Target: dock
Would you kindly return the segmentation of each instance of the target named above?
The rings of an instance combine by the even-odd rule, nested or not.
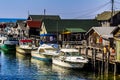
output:
[[[116,56],[114,56],[114,59],[112,59],[110,54],[109,51],[106,55],[106,58],[105,55],[103,52],[103,50],[104,49],[95,47],[89,46],[76,46],[75,48],[79,49],[79,53],[85,57],[89,59],[89,60],[92,65],[93,70],[96,72],[96,70],[101,74],[105,74],[103,73],[108,74],[110,69],[114,72],[114,74],[115,76],[118,71],[118,66],[120,66],[120,61],[116,60]]]

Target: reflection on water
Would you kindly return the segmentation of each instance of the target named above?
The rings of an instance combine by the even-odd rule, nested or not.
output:
[[[13,53],[7,52],[3,53],[5,52],[1,51],[0,56],[0,80],[120,80],[120,77],[118,76],[113,76],[113,74],[110,74],[107,76],[100,75],[91,73],[92,72],[87,72],[83,70],[75,69],[77,70],[73,69],[68,69],[64,68],[54,65],[51,63],[38,60],[34,59],[29,56],[25,56],[21,54],[17,53]]]

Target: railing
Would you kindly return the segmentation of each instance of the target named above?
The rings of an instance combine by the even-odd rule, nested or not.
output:
[[[65,44],[74,45],[82,45],[83,43],[83,41],[64,41],[61,43]]]

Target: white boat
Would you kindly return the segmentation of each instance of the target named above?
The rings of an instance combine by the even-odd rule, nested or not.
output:
[[[59,55],[53,57],[52,59],[52,63],[59,66],[69,68],[83,68],[86,63],[88,63],[88,59],[84,58],[83,56],[79,54],[79,50],[78,49],[68,48],[63,48],[65,49],[61,49],[59,53]]]
[[[33,51],[31,52],[31,56],[34,58],[41,60],[50,61],[52,61],[52,57],[58,55],[58,49],[54,48],[52,45],[44,44],[42,45],[40,45],[38,49],[39,50]]]
[[[0,47],[2,45],[5,40],[7,40],[7,37],[1,36],[0,39]]]
[[[26,54],[30,54],[31,56],[31,51],[33,50],[37,50],[38,46],[37,48],[32,42],[32,40],[28,39],[23,39],[19,41],[19,46],[16,47],[16,52],[26,55]]]

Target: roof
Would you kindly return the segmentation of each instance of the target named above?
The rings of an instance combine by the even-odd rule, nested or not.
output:
[[[56,20],[60,20],[60,16],[58,15],[29,15],[28,18],[28,20],[38,21],[42,21],[44,19],[49,19]]]
[[[102,13],[97,15],[96,19],[99,20],[107,20],[111,19],[111,16],[112,12],[110,11],[105,11]],[[120,11],[114,11],[113,16],[114,16],[120,12]]]
[[[40,21],[27,21],[27,25],[31,28],[40,28],[42,24]]]
[[[100,35],[105,38],[113,37],[112,31],[117,27],[92,27],[86,34],[87,36],[89,32],[90,33],[93,29],[96,33],[97,32],[98,35]]]
[[[75,31],[75,28],[79,28],[80,31],[80,28],[82,32],[84,30],[86,32],[93,26],[99,26],[98,21],[94,19],[62,19],[60,20],[45,20],[43,21],[48,33],[51,32],[58,32],[56,31],[61,32],[63,32],[66,28],[71,29],[69,28],[73,29],[73,27]]]
[[[70,32],[85,32],[87,31],[81,28],[66,28],[65,30],[69,31]]]

